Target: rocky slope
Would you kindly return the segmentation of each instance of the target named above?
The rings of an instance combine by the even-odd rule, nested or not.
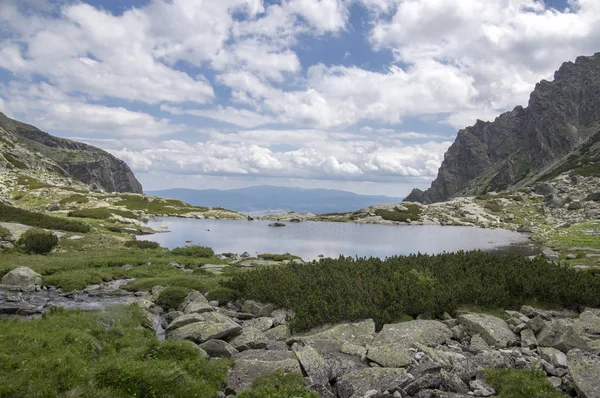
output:
[[[544,80],[537,84],[526,107],[517,106],[514,110],[501,115],[492,122],[477,121],[475,125],[459,131],[455,141],[446,153],[437,177],[428,190],[424,191],[416,189],[404,200],[413,202],[430,203],[443,201],[456,196],[463,196],[523,187],[568,170],[573,170],[582,175],[599,174],[596,164],[600,159],[600,53],[587,57],[578,57],[575,63],[565,62],[555,74],[554,81],[550,82]]]
[[[0,167],[18,172],[25,171],[41,171],[60,176],[69,177],[98,189],[108,192],[124,192],[139,193],[143,192],[141,185],[125,162],[98,148],[85,144],[52,136],[33,126],[11,119],[0,112]]]

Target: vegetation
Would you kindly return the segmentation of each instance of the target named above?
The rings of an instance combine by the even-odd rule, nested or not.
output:
[[[119,206],[123,206],[130,210],[135,210],[144,211],[150,214],[184,214],[190,212],[205,212],[209,209],[205,207],[192,206],[179,200],[171,199],[153,198],[145,196],[135,195],[120,195],[121,200],[116,202],[115,205]]]
[[[0,240],[7,240],[12,238],[12,236],[11,232],[7,228],[0,226]]]
[[[26,210],[0,203],[0,221],[20,223],[34,227],[67,231],[71,232],[86,233],[90,231],[90,226],[80,222],[51,216]]]
[[[222,305],[232,301],[238,300],[240,297],[240,293],[235,290],[223,287],[220,287],[209,292],[207,296],[208,300],[214,300],[219,302],[219,305]]]
[[[6,152],[3,154],[6,160],[13,166],[18,169],[22,169],[23,170],[27,169],[27,166],[16,157],[10,153]]]
[[[160,292],[156,303],[166,310],[173,309],[177,309],[192,290],[187,288],[181,287],[168,287]]]
[[[87,203],[89,202],[89,198],[86,196],[79,194],[74,194],[60,200],[60,202],[59,203],[63,205],[71,203],[76,203],[80,204]]]
[[[194,344],[186,341],[158,341],[152,331],[141,328],[148,321],[138,306],[119,306],[105,312],[67,311],[54,309],[39,319],[24,321],[0,319],[0,397],[107,397],[206,397],[215,396],[224,383],[227,369],[231,365],[228,360],[205,360]]]
[[[502,209],[502,207],[494,200],[489,200],[484,204],[484,208],[491,211],[491,212],[496,213],[500,212]]]
[[[415,204],[404,204],[407,210],[398,210],[400,209],[389,210],[381,209],[375,210],[375,214],[381,217],[385,220],[402,222],[415,221],[419,220],[421,215],[422,211],[420,206]]]
[[[88,218],[104,220],[108,219],[114,215],[119,215],[126,218],[130,218],[134,219],[137,218],[136,214],[130,211],[114,209],[100,208],[91,208],[87,209],[82,209],[68,212],[68,217]]]
[[[530,301],[573,307],[582,305],[594,307],[600,305],[600,279],[561,265],[550,264],[541,257],[532,260],[516,255],[501,256],[476,251],[434,255],[416,255],[393,257],[383,260],[376,258],[351,258],[325,259],[308,263],[258,269],[236,275],[224,285],[241,293],[244,298],[274,303],[284,308],[292,308],[297,312],[291,326],[300,331],[328,323],[374,318],[378,325],[392,322],[405,315],[414,316],[425,313],[433,315],[456,310],[462,303],[488,307],[513,308]]]
[[[17,183],[31,190],[52,187],[54,186],[42,182],[32,177],[27,176],[23,175],[19,175],[18,178]]]
[[[44,254],[49,253],[52,249],[58,245],[58,237],[51,232],[36,228],[32,228],[22,234],[18,242],[18,244],[23,246],[28,253],[39,254]]]
[[[214,256],[214,252],[212,248],[201,246],[195,245],[190,246],[182,247],[172,249],[171,252],[174,255],[180,256],[195,257],[210,257]]]
[[[156,242],[145,240],[134,240],[127,241],[125,244],[126,247],[133,247],[141,249],[156,249],[160,248],[160,245]]]
[[[495,389],[499,397],[504,398],[560,398],[564,396],[555,389],[548,381],[545,373],[540,370],[535,369],[527,370],[520,370],[509,368],[494,370],[485,370],[486,381],[491,387]]]
[[[266,253],[262,254],[259,254],[257,257],[264,260],[279,261],[302,259],[298,256],[296,256],[289,253],[281,254],[275,254]]]
[[[252,389],[244,391],[236,396],[238,398],[317,398],[320,396],[315,392],[304,387],[304,379],[301,374],[293,373],[284,374],[280,369],[272,373],[260,376],[253,381]]]

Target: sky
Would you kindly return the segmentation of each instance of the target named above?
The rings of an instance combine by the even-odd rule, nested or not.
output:
[[[358,193],[404,196],[414,187],[428,188],[458,130],[481,120],[491,121],[502,112],[527,104],[530,93],[540,79],[550,79],[563,62],[600,51],[600,0],[117,0],[0,0],[0,111],[58,136],[83,141],[104,149],[127,162],[147,190],[181,187],[229,189],[262,184],[351,190]]]

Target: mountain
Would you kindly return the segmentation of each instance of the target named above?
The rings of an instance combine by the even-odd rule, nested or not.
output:
[[[152,195],[175,198],[194,205],[205,206],[220,206],[247,213],[253,212],[288,211],[320,213],[347,212],[366,207],[373,204],[382,203],[399,202],[401,198],[382,196],[361,195],[345,191],[321,189],[309,189],[269,186],[255,186],[246,188],[227,190],[214,190],[172,189],[146,192]]]
[[[404,200],[426,203],[443,201],[456,196],[464,196],[524,187],[553,176],[560,172],[571,170],[581,174],[599,173],[600,166],[594,164],[600,160],[600,54],[578,57],[576,62],[565,62],[556,73],[552,82],[543,80],[536,85],[526,108],[519,106],[499,116],[492,123],[478,120],[476,124],[459,131],[456,139],[446,153],[437,177],[426,191],[415,189]]]
[[[141,185],[125,162],[98,148],[82,143],[56,137],[44,132],[33,126],[9,118],[0,112],[0,166],[17,170],[44,170],[77,180],[84,183],[101,188],[108,192],[120,192],[143,193]]]

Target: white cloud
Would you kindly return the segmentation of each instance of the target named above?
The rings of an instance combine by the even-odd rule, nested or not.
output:
[[[236,125],[247,128],[251,128],[267,124],[275,123],[277,121],[275,118],[245,109],[238,109],[231,107],[223,107],[219,106],[215,109],[183,109],[166,105],[161,105],[160,109],[175,115],[184,115],[184,114],[208,118]]]

